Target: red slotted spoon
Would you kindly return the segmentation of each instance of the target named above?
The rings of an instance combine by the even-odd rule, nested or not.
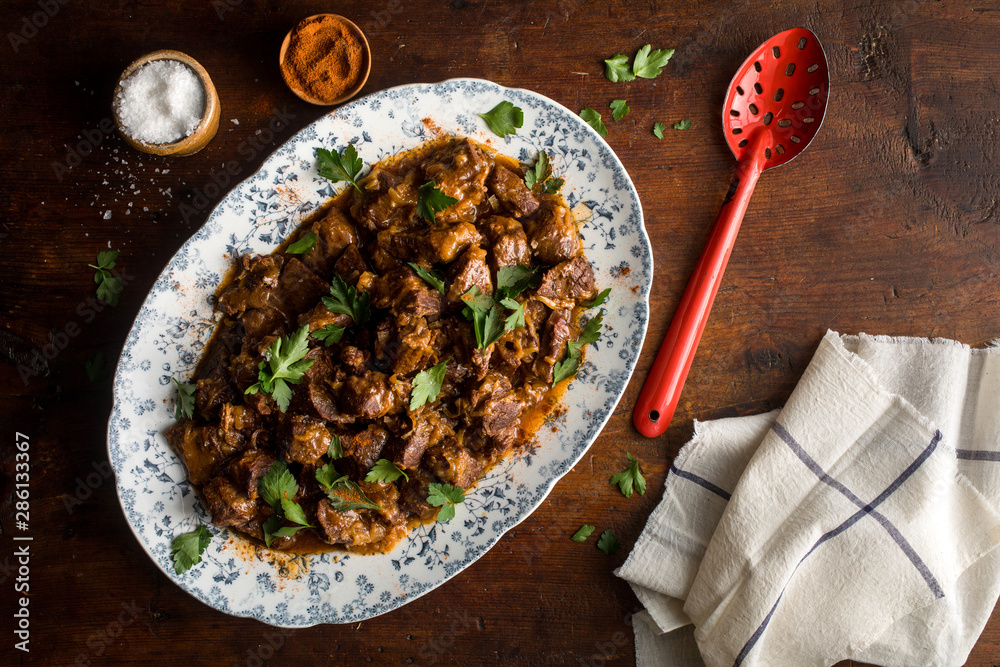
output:
[[[633,422],[638,431],[648,437],[661,436],[671,421],[741,224],[761,171],[787,163],[806,148],[818,131],[825,113],[829,89],[828,67],[822,46],[812,31],[797,27],[776,35],[757,48],[742,65],[730,84],[723,109],[723,126],[727,142],[738,162],[735,176],[707,243],[689,282],[634,409]]]

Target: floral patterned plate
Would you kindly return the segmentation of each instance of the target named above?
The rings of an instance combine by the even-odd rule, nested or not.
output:
[[[120,501],[133,532],[156,565],[182,588],[209,605],[232,615],[253,617],[271,625],[293,627],[360,621],[392,610],[437,587],[469,566],[540,504],[559,479],[583,456],[611,415],[637,362],[647,324],[653,261],[638,196],[625,170],[609,147],[577,114],[532,91],[505,88],[484,80],[456,79],[429,85],[408,85],[381,91],[337,109],[299,132],[265,161],[258,172],[234,188],[169,262],[145,301],[126,340],[114,381],[114,404],[108,426],[108,447]],[[423,525],[386,555],[359,556],[342,553],[291,556],[260,548],[215,525],[187,480],[186,469],[162,436],[173,420],[176,394],[172,379],[187,382],[217,322],[213,295],[237,254],[268,253],[339,188],[316,174],[314,147],[341,150],[351,142],[367,164],[420,144],[442,132],[468,136],[528,163],[542,148],[550,154],[555,175],[565,179],[564,195],[582,220],[581,235],[599,287],[611,287],[602,339],[588,350],[586,360],[564,397],[562,415],[542,430],[526,449],[491,470],[468,495],[451,522]],[[214,536],[200,563],[182,575],[175,575],[170,556],[171,540],[199,524],[207,524]],[[491,133],[479,115],[506,99],[524,110],[524,126],[504,140]]]

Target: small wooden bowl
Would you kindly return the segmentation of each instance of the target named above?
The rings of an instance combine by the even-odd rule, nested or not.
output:
[[[208,144],[217,132],[221,113],[221,107],[216,89],[208,73],[196,60],[184,53],[174,50],[159,50],[145,55],[132,62],[123,72],[116,85],[112,104],[115,122],[119,132],[128,144],[137,150],[151,154],[169,156],[185,156],[198,152]],[[201,121],[195,130],[189,135],[175,142],[164,144],[152,144],[141,141],[130,136],[125,130],[119,114],[118,102],[123,82],[138,69],[149,62],[163,59],[178,61],[190,67],[198,77],[204,89],[205,95],[205,107]]]
[[[366,37],[359,27],[347,18],[336,14],[324,13],[309,16],[299,21],[286,35],[281,45],[279,53],[279,68],[287,86],[301,99],[309,103],[320,106],[329,106],[343,103],[355,96],[364,86],[369,76],[371,67],[371,56],[370,47]],[[356,85],[337,98],[331,101],[321,100],[312,97],[303,90],[299,88],[285,76],[283,66],[293,32],[302,22],[324,16],[331,16],[342,22],[359,38],[363,48],[361,66],[363,73]]]

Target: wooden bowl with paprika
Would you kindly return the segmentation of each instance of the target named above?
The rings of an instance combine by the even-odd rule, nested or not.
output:
[[[352,21],[335,14],[318,14],[304,18],[286,35],[279,52],[279,63],[284,80],[290,89],[304,101],[318,105],[331,105],[343,103],[356,95],[367,82],[371,66],[370,47],[364,34]]]

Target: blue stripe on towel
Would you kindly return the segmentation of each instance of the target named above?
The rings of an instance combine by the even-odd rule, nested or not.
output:
[[[709,481],[693,473],[679,469],[671,464],[670,472],[684,479],[686,479],[704,488],[727,501],[731,500],[731,494],[722,489]]]
[[[986,461],[993,461],[1000,462],[1000,452],[996,451],[968,450],[959,449],[956,452],[957,458],[961,460]]]

